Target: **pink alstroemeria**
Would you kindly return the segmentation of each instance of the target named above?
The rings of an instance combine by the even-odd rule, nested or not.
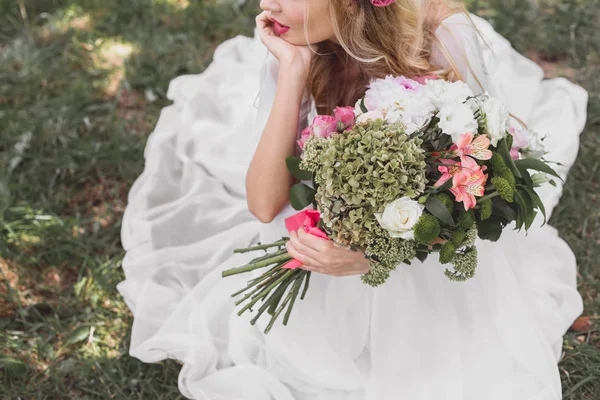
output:
[[[462,202],[466,211],[476,206],[476,200],[475,196],[483,196],[487,179],[487,175],[483,173],[487,168],[486,166],[480,167],[474,159],[470,157],[463,157],[461,160],[461,170],[457,173],[453,175],[453,186],[450,190],[454,195],[457,202]]]
[[[450,166],[446,165],[438,166],[438,171],[442,173],[440,179],[432,186],[437,187],[441,186],[449,180],[456,174],[460,171],[460,162],[449,159],[440,159],[438,160],[444,164],[450,164]]]
[[[474,133],[468,132],[460,135],[458,142],[450,147],[454,154],[459,157],[470,156],[480,160],[489,160],[492,156],[492,151],[488,149],[490,144],[490,140],[487,135],[479,135],[473,140]]]

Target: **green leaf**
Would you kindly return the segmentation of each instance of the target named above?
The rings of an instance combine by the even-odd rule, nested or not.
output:
[[[483,221],[478,220],[476,223],[477,224],[478,234],[479,237],[484,240],[488,240],[493,242],[497,241],[500,237],[502,233],[502,225],[500,220],[493,216]]]
[[[533,188],[525,186],[526,185],[519,185],[519,187],[522,187],[529,195],[533,202],[541,212],[544,216],[544,220],[541,226],[542,226],[546,223],[547,219],[545,207],[541,199],[538,194],[537,194]]]
[[[88,339],[90,330],[90,326],[83,326],[74,330],[67,338],[65,342],[67,344],[74,344]]]
[[[534,209],[534,203],[527,191],[518,190],[514,193],[521,195],[526,205],[525,220],[525,230],[527,231],[530,227],[537,214]]]
[[[294,209],[298,210],[302,210],[313,202],[316,191],[312,188],[302,183],[298,183],[293,186],[290,190],[290,203]]]
[[[517,190],[515,193],[515,199],[519,209],[518,208],[517,227],[520,232],[523,225],[528,219],[531,212],[526,201],[521,192]]]
[[[547,173],[556,177],[563,181],[563,180],[557,172],[547,164],[543,161],[531,158],[524,159],[513,161],[520,168],[531,169]]]
[[[429,197],[424,205],[427,210],[434,216],[447,225],[454,226],[454,221],[451,214],[446,207],[441,201],[434,197]]]
[[[494,197],[492,199],[493,207],[493,211],[494,209],[493,215],[497,215],[508,221],[515,220],[516,216],[515,210],[512,208],[508,202],[499,197]]]
[[[523,178],[523,180],[526,186],[533,187],[533,181],[531,176],[527,169],[521,166],[517,165],[517,167],[519,170]]]
[[[291,174],[296,178],[300,180],[312,180],[313,175],[312,172],[300,169],[299,165],[301,161],[301,157],[291,156],[286,158],[286,165]]]
[[[416,254],[416,258],[423,262],[428,258],[429,254],[430,253],[425,252],[421,252],[419,250]],[[406,261],[405,262],[406,264]]]
[[[363,97],[360,102],[360,104],[359,102],[360,108],[363,112],[363,113],[367,113],[368,111],[364,103],[364,97]]]
[[[451,188],[453,183],[451,178],[449,180],[439,187],[435,188],[435,191],[432,193],[439,193],[447,190]]]
[[[506,139],[502,139],[498,144],[497,148],[499,153],[502,157],[506,164],[516,178],[522,178],[521,174],[516,165],[510,154],[510,149],[508,148]]]

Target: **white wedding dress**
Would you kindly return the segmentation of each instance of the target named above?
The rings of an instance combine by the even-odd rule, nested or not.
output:
[[[262,224],[248,212],[245,196],[245,174],[274,99],[278,63],[259,39],[256,29],[254,38],[238,36],[222,43],[215,51],[213,63],[201,74],[178,76],[169,84],[168,97],[175,103],[164,108],[144,150],[145,168],[130,190],[121,233],[126,255],[122,264],[127,278],[117,286],[134,316],[130,354],[146,363],[175,358],[183,363],[178,384],[183,396],[205,400],[485,400],[554,400],[562,398],[558,366],[564,333],[584,308],[576,286],[576,261],[573,253],[554,228],[537,219],[528,233],[506,229],[498,243],[478,240],[480,259],[475,277],[461,284],[447,279],[436,257],[398,267],[384,285],[375,289],[362,284],[360,276],[334,277],[314,273],[306,299],[296,302],[288,327],[278,322],[268,335],[262,334],[268,319],[265,314],[254,327],[250,323],[250,312],[238,317],[230,294],[244,286],[250,274],[221,278],[221,271],[247,263],[255,254],[232,254],[233,249],[279,238],[286,233],[282,219],[296,211],[287,206],[272,223]],[[475,73],[487,91],[503,100],[514,114],[522,118],[531,128],[547,134],[548,159],[565,164],[558,171],[565,178],[577,155],[580,134],[586,120],[587,91],[563,78],[544,80],[541,67],[521,55],[482,18],[471,15],[484,38],[475,35],[464,16],[455,13],[438,28],[438,36],[448,45],[467,81],[477,92],[481,91],[457,49],[463,48]],[[540,192],[549,214],[559,200],[563,185],[545,186]],[[300,131],[315,113],[314,102],[305,97],[300,115]]]

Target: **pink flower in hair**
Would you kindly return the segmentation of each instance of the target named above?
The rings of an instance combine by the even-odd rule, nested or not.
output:
[[[395,2],[397,0],[370,0],[373,5],[377,7],[382,7],[387,6]]]

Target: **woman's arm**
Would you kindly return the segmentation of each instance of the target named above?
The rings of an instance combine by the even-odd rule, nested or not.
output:
[[[246,191],[248,208],[252,214],[265,223],[272,221],[285,205],[289,198],[289,191],[293,183],[294,179],[287,169],[285,161],[287,157],[295,154],[296,139],[298,127],[301,104],[306,84],[309,68],[313,54],[309,46],[297,46],[286,41],[277,35],[273,29],[273,23],[269,20],[266,10],[256,17],[256,21],[261,41],[279,62],[279,66],[276,91],[272,107],[246,176]]]
[[[299,120],[300,107],[305,86],[305,80],[302,73],[294,72],[298,69],[283,63],[279,67],[277,87],[272,109],[258,144],[246,176],[246,190],[248,207],[251,213],[263,222],[271,222],[289,200],[289,190],[294,183],[294,179],[287,169],[285,162],[286,158],[295,154],[296,139]]]

